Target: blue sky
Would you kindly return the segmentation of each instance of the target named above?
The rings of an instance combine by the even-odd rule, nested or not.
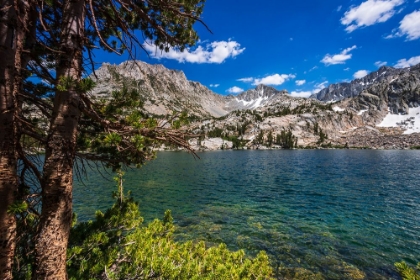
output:
[[[258,1],[244,0],[207,0],[202,17],[212,31],[212,34],[199,24],[195,25],[201,39],[196,46],[181,53],[175,49],[165,53],[155,52],[154,46],[144,45],[150,52],[150,56],[138,51],[138,59],[151,64],[163,64],[166,68],[183,70],[189,80],[198,81],[219,94],[237,94],[261,83],[289,91],[292,95],[306,97],[330,84],[351,80],[376,70],[382,65],[397,67],[405,67],[420,63],[420,0],[356,0],[342,1],[332,0],[292,1],[262,0]],[[97,54],[97,62],[121,63],[126,57]]]

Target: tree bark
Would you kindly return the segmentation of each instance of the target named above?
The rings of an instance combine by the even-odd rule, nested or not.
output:
[[[60,40],[60,56],[57,68],[57,77],[69,81],[65,90],[57,91],[54,100],[53,114],[47,140],[46,153],[41,184],[42,188],[42,210],[39,229],[35,246],[36,260],[36,266],[34,274],[34,279],[67,279],[66,266],[66,253],[72,218],[72,197],[73,169],[76,147],[77,130],[80,117],[80,98],[75,85],[81,80],[84,31],[85,4],[83,0],[71,0],[65,2],[63,10],[63,22]]]
[[[16,151],[17,141],[16,116],[16,98],[13,94],[14,72],[15,43],[13,22],[15,19],[15,14],[13,6],[13,1],[6,0],[0,2],[1,8],[5,8],[1,15],[0,24],[0,231],[0,279],[12,279],[12,269],[15,246],[16,246],[16,220],[14,214],[8,213],[9,207],[14,203],[18,184],[17,169],[17,155]]]

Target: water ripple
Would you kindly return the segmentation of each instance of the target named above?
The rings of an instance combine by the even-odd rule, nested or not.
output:
[[[127,172],[125,188],[131,190],[136,199],[140,201],[141,212],[149,222],[156,217],[161,218],[165,209],[171,209],[179,229],[176,237],[182,240],[193,238],[211,243],[225,242],[232,249],[245,248],[251,255],[263,249],[268,252],[280,275],[287,277],[297,270],[311,278],[321,274],[324,279],[399,279],[393,267],[394,262],[402,260],[415,263],[420,255],[420,175],[420,151],[391,151],[319,150],[299,151],[231,151],[204,153],[200,154],[201,160],[195,161],[191,156],[184,153],[159,153],[158,159],[139,170]],[[86,187],[76,184],[74,198],[75,208],[82,220],[92,217],[96,208],[108,208],[111,202],[110,195],[114,183],[101,180],[94,172]]]

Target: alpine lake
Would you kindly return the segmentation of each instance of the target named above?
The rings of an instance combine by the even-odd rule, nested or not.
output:
[[[207,244],[212,245],[223,242],[232,250],[244,249],[251,257],[261,250],[266,250],[280,279],[400,279],[393,263],[404,260],[412,266],[420,261],[420,151],[396,150],[254,150],[250,151],[219,151],[198,153],[200,160],[185,152],[159,152],[156,159],[139,169],[129,169],[124,176],[124,191],[130,190],[139,206],[146,223],[156,218],[162,218],[165,210],[171,209],[177,229],[175,237],[178,241],[192,240],[205,240]],[[92,220],[96,209],[105,210],[113,204],[111,193],[117,189],[110,173],[90,169],[82,182],[76,180],[74,188],[74,209],[80,221]]]

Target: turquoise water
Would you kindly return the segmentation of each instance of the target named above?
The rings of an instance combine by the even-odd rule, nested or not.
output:
[[[420,260],[420,151],[327,150],[282,150],[278,151],[227,151],[200,153],[201,160],[196,160],[189,154],[178,152],[159,153],[157,159],[138,170],[131,170],[126,173],[124,185],[140,203],[140,210],[147,221],[162,217],[165,209],[171,209],[179,230],[176,236],[179,240],[192,239],[205,240],[210,244],[224,242],[232,249],[244,248],[250,255],[264,249],[269,255],[280,276],[313,279],[317,278],[334,279],[399,279],[393,267],[394,262],[404,260],[412,264]],[[84,185],[76,184],[74,194],[74,208],[81,220],[92,218],[95,210],[108,208],[112,204],[111,193],[115,189],[113,181],[105,179],[95,171],[90,171]]]

